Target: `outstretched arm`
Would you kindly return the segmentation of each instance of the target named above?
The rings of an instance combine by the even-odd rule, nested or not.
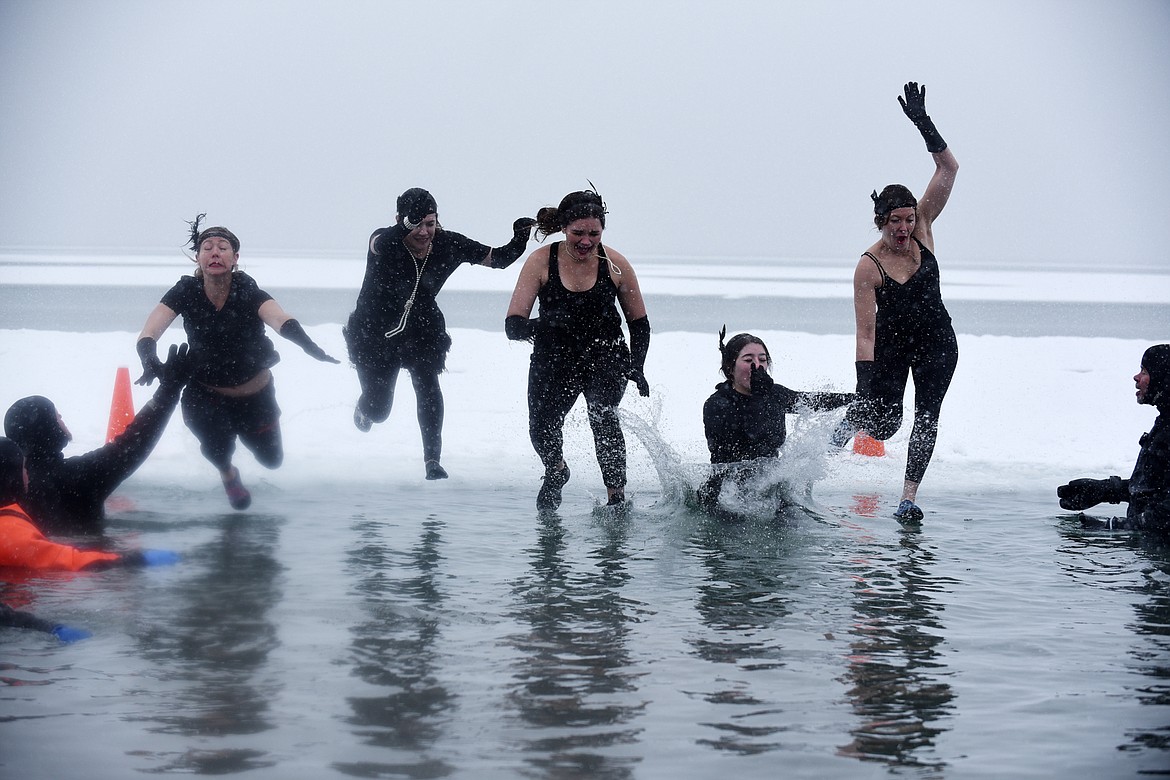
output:
[[[535,223],[534,219],[527,217],[522,217],[513,222],[513,237],[509,243],[502,246],[491,249],[480,264],[497,269],[507,268],[521,256],[529,241],[532,227]]]
[[[320,361],[338,364],[338,360],[329,355],[314,342],[306,333],[300,323],[285,312],[275,299],[268,299],[258,308],[258,314],[262,321],[279,332],[281,336],[300,346],[309,355]]]

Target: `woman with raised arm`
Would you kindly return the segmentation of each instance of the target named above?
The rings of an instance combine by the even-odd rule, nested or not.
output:
[[[898,99],[905,114],[921,132],[936,168],[920,200],[904,185],[892,184],[872,196],[879,239],[862,256],[853,275],[856,333],[857,402],[850,409],[846,423],[882,441],[892,436],[901,427],[903,402],[908,376],[914,380],[914,417],[901,500],[894,516],[904,522],[918,523],[924,515],[916,502],[918,489],[934,451],[941,407],[957,365],[958,349],[954,329],[940,293],[939,267],[935,255],[933,225],[948,201],[959,165],[924,108],[926,89],[911,81]],[[847,440],[850,430],[839,431],[838,441]]]

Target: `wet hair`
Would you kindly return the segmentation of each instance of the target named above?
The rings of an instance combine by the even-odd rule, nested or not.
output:
[[[24,456],[19,446],[11,439],[0,437],[0,506],[17,503],[24,498],[25,493],[23,465],[24,461]]]
[[[724,325],[719,334],[719,347],[721,355],[721,371],[727,380],[733,380],[735,363],[741,351],[749,344],[757,344],[763,347],[770,361],[770,352],[763,340],[749,333],[741,333],[734,336],[725,343],[726,326]]]
[[[25,455],[31,458],[39,454],[53,454],[61,452],[69,441],[69,437],[58,422],[58,414],[53,402],[42,396],[29,396],[16,401],[8,410],[4,418],[4,431],[6,436],[15,442]]]
[[[427,190],[420,188],[411,188],[402,193],[398,198],[396,204],[396,211],[398,218],[408,230],[412,230],[430,214],[437,213],[437,205],[435,199]]]
[[[213,237],[222,237],[228,240],[235,253],[239,253],[240,247],[239,239],[228,228],[221,226],[214,226],[201,229],[202,220],[206,217],[206,213],[199,213],[194,221],[187,222],[190,227],[190,247],[193,252],[198,253],[200,247],[205,239]]]
[[[1146,370],[1150,377],[1148,389],[1142,402],[1161,408],[1165,406],[1170,406],[1170,344],[1162,344],[1149,347],[1142,356],[1141,367]]]
[[[563,231],[569,224],[580,219],[597,218],[604,230],[607,210],[601,195],[595,189],[572,192],[564,197],[556,208],[546,206],[537,211],[535,235],[539,239]]]
[[[897,184],[891,184],[884,187],[880,194],[876,190],[870,195],[874,203],[874,223],[879,229],[888,222],[890,213],[895,209],[908,207],[916,210],[918,205],[915,196],[907,187]]]

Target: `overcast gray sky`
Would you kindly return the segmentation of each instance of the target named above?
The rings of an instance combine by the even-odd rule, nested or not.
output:
[[[1170,3],[1165,0],[1042,0],[757,2],[670,0],[356,2],[349,0],[0,0],[0,250],[34,247],[174,250],[182,243],[186,220],[200,210],[239,233],[245,252],[363,252],[369,231],[392,220],[396,194],[413,185],[432,190],[445,226],[489,243],[503,243],[514,219],[594,181],[611,208],[606,240],[637,261],[637,256],[855,257],[873,240],[869,191],[898,180],[920,193],[931,172],[931,160],[895,99],[908,79],[928,85],[927,107],[962,165],[954,197],[935,231],[941,258],[984,263],[1046,261],[1170,267],[1170,143]]]

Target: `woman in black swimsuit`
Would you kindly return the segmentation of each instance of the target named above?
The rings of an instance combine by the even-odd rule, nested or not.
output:
[[[919,522],[923,513],[915,502],[918,489],[934,450],[941,407],[958,361],[957,339],[941,297],[932,226],[949,199],[959,165],[925,111],[925,89],[910,81],[899,98],[904,112],[919,129],[935,162],[935,171],[920,201],[903,185],[891,185],[873,195],[876,225],[882,236],[861,257],[854,276],[856,335],[857,400],[846,417],[853,430],[863,430],[881,441],[890,438],[901,426],[903,398],[908,376],[913,376],[915,390],[914,415],[901,502],[893,515],[902,521]]]
[[[625,503],[626,449],[616,410],[629,380],[635,382],[642,396],[649,396],[649,386],[642,372],[650,341],[650,326],[636,275],[627,258],[601,242],[606,212],[601,196],[592,190],[566,194],[557,208],[543,207],[537,215],[537,237],[563,232],[565,239],[531,253],[521,272],[504,322],[509,339],[533,341],[528,390],[530,439],[546,470],[537,499],[538,509],[552,510],[560,506],[563,486],[569,478],[569,469],[563,457],[563,423],[579,395],[585,398],[597,456],[610,506]],[[620,305],[630,333],[629,347],[624,339],[616,303]],[[540,303],[538,319],[528,319],[537,299]]]

